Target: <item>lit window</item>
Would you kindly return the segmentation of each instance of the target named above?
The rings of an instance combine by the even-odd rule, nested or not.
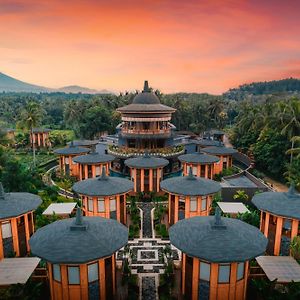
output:
[[[200,278],[201,280],[210,281],[210,264],[202,262],[200,262]]]
[[[69,284],[80,284],[80,276],[79,267],[68,267],[68,280]]]
[[[219,283],[229,283],[230,273],[230,265],[228,264],[224,265],[219,265],[219,269],[218,280]]]
[[[116,199],[110,199],[110,211],[116,211]]]
[[[105,203],[104,199],[100,198],[98,198],[98,212],[105,212]]]
[[[237,280],[239,280],[243,279],[244,275],[244,263],[238,263],[237,272]]]
[[[207,197],[202,197],[201,206],[201,211],[205,211],[207,208]]]
[[[4,222],[1,224],[2,232],[2,238],[4,239],[12,237],[11,225],[10,222]]]
[[[88,198],[88,211],[93,212],[93,199],[92,198]]]
[[[69,164],[69,158],[67,156],[65,159],[65,164]]]
[[[98,280],[99,276],[98,278],[98,263],[96,263],[88,265],[88,282],[92,282]]]
[[[193,212],[197,211],[197,198],[195,197],[191,197],[190,200],[190,211]]]
[[[193,166],[193,172],[192,172],[194,176],[197,176],[197,168],[198,170],[197,166]]]
[[[57,264],[53,264],[53,279],[57,281],[61,282],[61,278],[60,265]]]

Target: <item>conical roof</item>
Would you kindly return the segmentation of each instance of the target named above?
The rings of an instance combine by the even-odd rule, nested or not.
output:
[[[132,168],[138,168],[143,169],[141,168],[150,169],[155,169],[161,167],[163,167],[169,164],[169,162],[167,159],[150,156],[148,152],[146,152],[143,156],[132,158],[127,159],[124,163],[129,167]]]
[[[210,164],[218,162],[220,160],[219,157],[202,153],[198,152],[196,152],[194,153],[181,155],[177,158],[182,162],[198,164]]]
[[[81,195],[94,196],[107,196],[118,195],[126,193],[133,190],[133,182],[129,180],[124,178],[116,177],[106,176],[105,170],[103,167],[101,176],[80,181],[75,183],[72,188],[75,192]]]
[[[187,196],[199,196],[208,195],[216,193],[220,191],[221,187],[220,183],[212,180],[199,177],[195,177],[192,173],[192,171],[190,168],[188,176],[183,176],[175,177],[164,180],[160,183],[161,189],[169,193]]]
[[[300,220],[300,194],[296,192],[294,187],[295,186],[291,185],[288,192],[265,192],[254,195],[251,201],[260,210],[269,212],[275,215],[296,219]]]
[[[205,216],[188,218],[178,222],[169,229],[170,240],[173,245],[189,256],[198,258],[202,260],[214,263],[221,263],[242,262],[247,261],[264,253],[266,249],[268,241],[266,237],[255,227],[237,219],[220,217],[220,213],[216,213],[216,216]]]
[[[64,219],[50,224],[39,229],[34,233],[29,242],[32,254],[52,263],[78,264],[85,263],[105,257],[110,256],[125,245],[128,240],[128,229],[123,225],[115,220],[98,217],[82,217],[81,209],[77,209],[76,218]]]
[[[34,194],[22,192],[9,193],[5,193],[1,181],[0,183],[0,219],[4,219],[9,218],[16,217],[31,211],[35,210],[42,202],[41,198]]]
[[[90,152],[90,149],[82,147],[76,146],[75,147],[73,140],[67,147],[54,150],[54,154],[55,153],[63,155],[69,155],[82,154]]]
[[[172,108],[165,105],[161,104],[159,99],[151,90],[148,85],[148,81],[144,81],[144,87],[143,91],[135,96],[132,103],[126,106],[117,109],[117,111],[127,113],[133,113],[135,112],[140,113],[144,112],[167,113],[171,113],[176,111],[176,110]]]
[[[92,149],[92,152],[89,154],[78,156],[73,159],[73,161],[82,164],[90,164],[105,163],[110,162],[114,160],[114,156],[107,154],[100,154],[95,151],[95,149]]]

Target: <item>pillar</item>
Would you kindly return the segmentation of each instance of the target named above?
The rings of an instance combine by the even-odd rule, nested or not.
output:
[[[174,216],[174,224],[178,221],[178,217],[179,203],[179,196],[175,195],[175,201]]]
[[[144,169],[142,169],[140,170],[141,174],[141,192],[144,192]]]
[[[100,299],[106,299],[106,293],[105,276],[105,263],[104,259],[100,259],[102,260],[99,260],[99,273],[100,291]]]
[[[0,224],[0,261],[3,257],[4,258],[3,242],[2,234],[1,221]]]
[[[278,255],[280,254],[281,238],[282,232],[283,218],[281,217],[277,217],[276,230],[275,238],[274,251],[274,255]]]
[[[193,260],[193,267],[192,284],[192,300],[198,300],[198,292],[199,274],[199,259],[195,258]]]
[[[20,256],[19,245],[18,235],[17,224],[17,220],[16,218],[12,218],[11,221],[11,226],[13,242],[13,246],[15,253],[16,251],[16,256]]]
[[[26,244],[27,251],[29,254],[30,249],[29,242],[30,237],[29,230],[28,215],[29,214],[25,214],[24,217],[25,228]]]
[[[264,233],[265,237],[268,237],[268,233],[269,225],[270,214],[267,212],[266,211],[265,218],[265,222]]]
[[[149,169],[149,190],[150,192],[153,191],[153,169]]]

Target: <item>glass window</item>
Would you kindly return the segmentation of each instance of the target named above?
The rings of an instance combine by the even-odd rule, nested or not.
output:
[[[100,176],[101,175],[101,171],[100,166],[96,166],[96,176]]]
[[[190,211],[193,212],[197,211],[197,198],[195,197],[191,197],[190,200]]]
[[[207,281],[210,281],[210,264],[202,262],[200,262],[200,279]]]
[[[243,279],[244,275],[244,263],[238,263],[237,270],[237,280],[239,280]]]
[[[53,269],[53,279],[57,281],[61,282],[61,278],[60,265],[56,264],[54,264],[52,265]]]
[[[92,282],[98,280],[98,263],[96,263],[88,265],[88,282]]]
[[[4,222],[1,224],[2,232],[2,237],[3,239],[12,237],[11,225],[10,222]]]
[[[205,211],[207,207],[207,197],[202,197],[201,206],[201,211]]]
[[[80,276],[79,267],[68,267],[68,280],[69,284],[80,284]]]
[[[193,172],[192,172],[194,176],[197,176],[197,166],[193,166]]]
[[[223,162],[227,162],[227,157],[223,157]]]
[[[219,269],[218,280],[219,283],[229,283],[230,273],[230,265],[228,264],[224,265],[219,265]]]
[[[88,211],[93,212],[93,199],[92,198],[88,198]]]
[[[67,156],[65,159],[65,164],[69,164],[69,158]]]
[[[105,203],[104,199],[100,198],[98,198],[98,212],[105,212]]]
[[[110,211],[116,211],[116,199],[110,199]]]

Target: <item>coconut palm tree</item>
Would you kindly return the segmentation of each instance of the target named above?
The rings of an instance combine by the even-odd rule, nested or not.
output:
[[[35,168],[36,164],[35,150],[35,144],[33,138],[33,128],[39,125],[40,125],[41,121],[43,118],[45,111],[44,111],[39,103],[34,101],[29,101],[26,105],[24,109],[21,113],[21,116],[19,124],[24,128],[30,131],[31,136],[31,140],[33,156],[33,165]]]

